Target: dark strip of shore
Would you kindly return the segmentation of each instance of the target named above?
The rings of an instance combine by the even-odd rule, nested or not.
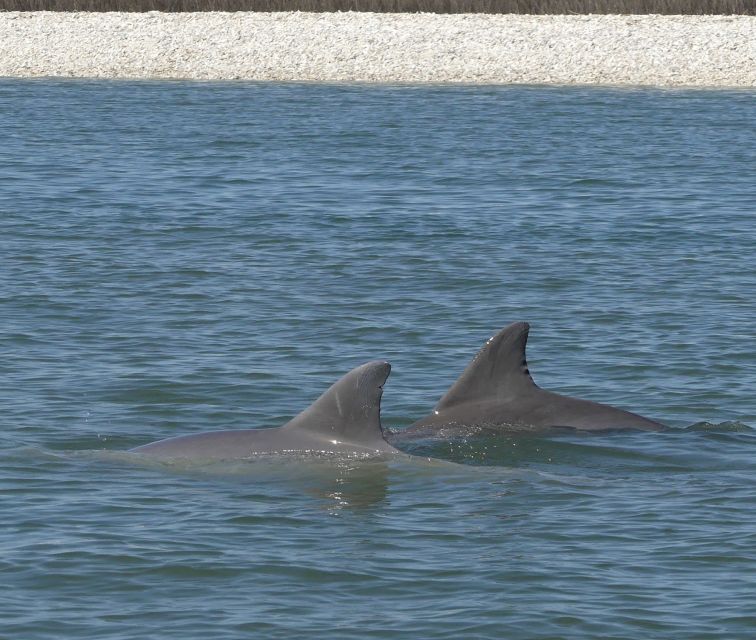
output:
[[[0,0],[0,11],[28,11],[143,12],[150,11],[173,12],[197,12],[220,11],[269,12],[292,11],[321,12],[352,11],[386,13],[409,13],[422,12],[444,14],[470,13],[552,15],[587,14],[631,14],[694,15],[756,15],[756,0]]]

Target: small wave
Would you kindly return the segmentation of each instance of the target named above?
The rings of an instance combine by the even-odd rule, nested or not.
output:
[[[737,421],[726,421],[719,423],[714,423],[703,421],[693,424],[683,429],[684,431],[718,433],[752,433],[756,430],[747,424]]]

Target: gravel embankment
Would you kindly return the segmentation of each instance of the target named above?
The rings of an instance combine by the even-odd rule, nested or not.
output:
[[[330,13],[63,13],[0,13],[0,77],[64,76],[123,78],[168,78],[315,81],[517,83],[756,87],[756,16],[569,16]]]

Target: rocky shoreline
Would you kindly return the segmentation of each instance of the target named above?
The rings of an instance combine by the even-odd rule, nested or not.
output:
[[[756,87],[756,16],[582,15],[578,16],[394,14],[360,13],[157,13],[87,13],[11,12],[0,14],[0,77],[27,77],[235,79],[279,81],[415,83],[643,85],[666,86]]]

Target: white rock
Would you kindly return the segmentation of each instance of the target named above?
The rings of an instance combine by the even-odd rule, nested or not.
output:
[[[0,12],[0,77],[65,76],[93,77],[231,79],[305,81],[529,83],[747,87],[756,87],[756,16],[573,16],[390,14],[354,13],[110,13]]]

